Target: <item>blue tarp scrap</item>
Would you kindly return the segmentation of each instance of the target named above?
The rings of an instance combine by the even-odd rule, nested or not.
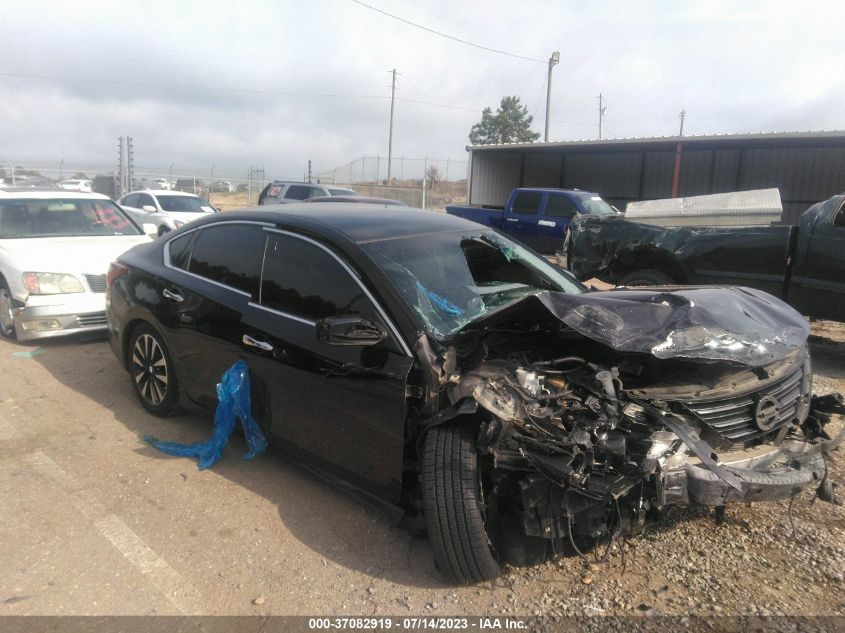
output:
[[[159,440],[150,436],[143,438],[151,445],[168,454],[178,456],[195,457],[199,459],[198,468],[202,470],[212,466],[218,461],[235,427],[237,419],[240,419],[249,448],[248,452],[244,455],[244,459],[251,459],[265,450],[268,444],[258,424],[252,416],[251,411],[249,368],[243,360],[239,360],[224,372],[221,381],[217,386],[218,405],[215,414],[213,435],[209,440],[190,444],[184,444]]]
[[[449,315],[455,316],[459,316],[463,314],[464,310],[448,301],[448,300],[434,292],[426,288],[418,281],[416,283],[417,289],[421,292],[431,301],[434,306]]]

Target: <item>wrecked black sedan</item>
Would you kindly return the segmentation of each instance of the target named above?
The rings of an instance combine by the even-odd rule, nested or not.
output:
[[[808,487],[825,487],[825,452],[832,444],[823,427],[838,403],[813,400],[807,321],[781,301],[757,290],[697,288],[589,292],[569,274],[496,232],[454,216],[363,205],[356,209],[327,204],[228,213],[200,220],[122,255],[109,271],[107,313],[111,343],[141,404],[152,413],[166,416],[188,401],[213,409],[216,384],[223,371],[239,358],[247,361],[252,379],[253,414],[272,443],[298,461],[425,525],[440,569],[458,582],[477,582],[497,576],[503,564],[534,564],[563,551],[580,552],[636,531],[665,508],[696,503],[722,508],[728,503],[787,499]]]

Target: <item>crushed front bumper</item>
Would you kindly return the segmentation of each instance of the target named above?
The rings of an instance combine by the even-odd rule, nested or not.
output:
[[[778,501],[788,499],[812,486],[818,487],[825,478],[827,471],[824,454],[839,445],[845,438],[845,429],[835,439],[813,443],[802,440],[787,440],[779,447],[772,447],[767,451],[758,451],[753,455],[723,461],[720,465],[738,480],[739,488],[731,485],[698,460],[691,461],[679,468],[665,472],[662,477],[660,489],[664,492],[663,500],[681,504],[691,501],[710,506],[719,506],[735,502]]]
[[[16,334],[19,341],[29,341],[84,332],[106,331],[107,327],[105,312],[105,294],[87,292],[76,295],[44,296],[30,296],[24,306],[15,308],[13,314]],[[62,303],[49,303],[58,299]]]

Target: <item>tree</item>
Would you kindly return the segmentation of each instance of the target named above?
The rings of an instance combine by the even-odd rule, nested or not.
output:
[[[428,182],[429,188],[435,187],[441,180],[441,176],[439,170],[435,165],[431,164],[425,171],[425,177]]]
[[[528,114],[527,106],[521,104],[518,96],[507,96],[502,98],[501,102],[494,115],[490,107],[483,108],[481,121],[472,126],[469,136],[470,143],[475,145],[520,142],[534,142],[541,136],[530,128],[534,117]]]
[[[72,179],[80,179],[85,180],[89,179],[85,173],[81,172],[76,172],[72,177]]]

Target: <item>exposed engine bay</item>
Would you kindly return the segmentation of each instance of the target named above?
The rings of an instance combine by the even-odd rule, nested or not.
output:
[[[538,309],[539,302],[549,309],[549,299],[541,297],[488,322],[440,350],[423,338],[416,351],[430,362],[430,397],[439,404],[426,424],[434,425],[459,416],[476,416],[478,424],[477,448],[485,524],[499,559],[517,565],[534,564],[563,551],[581,552],[641,530],[647,519],[673,506],[699,504],[723,510],[727,503],[786,500],[809,487],[818,488],[820,497],[830,496],[824,454],[842,441],[842,435],[832,440],[824,430],[832,415],[845,413],[841,395],[813,398],[810,356],[798,323],[790,341],[781,336],[777,353],[752,338],[718,331],[719,346],[698,342],[675,355],[667,352],[666,340],[691,340],[690,334],[673,330],[668,338],[654,338],[650,354],[631,344],[624,351],[607,344],[609,338],[591,335],[602,328],[601,318],[567,323],[561,314]],[[729,345],[739,339],[738,357],[731,360]]]

